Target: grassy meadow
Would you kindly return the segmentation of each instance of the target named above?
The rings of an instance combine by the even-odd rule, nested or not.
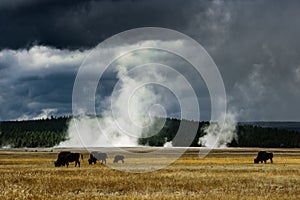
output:
[[[88,165],[88,151],[80,150],[84,155],[80,168],[76,167],[71,162],[69,168],[63,167],[55,168],[53,163],[56,159],[59,149],[53,152],[41,150],[32,151],[16,150],[11,151],[5,150],[0,150],[0,199],[125,199],[300,199],[300,149],[270,149],[274,154],[273,164],[253,164],[253,159],[259,149],[226,149],[214,150],[204,158],[199,158],[197,149],[193,148],[187,151],[182,157],[166,167],[155,171],[143,173],[133,173],[120,171],[99,163],[95,165]],[[137,158],[126,157],[124,164],[110,164],[123,167],[122,169],[133,167]],[[158,163],[165,158],[163,157],[141,160],[145,165]],[[108,162],[112,163],[112,157],[109,156]]]

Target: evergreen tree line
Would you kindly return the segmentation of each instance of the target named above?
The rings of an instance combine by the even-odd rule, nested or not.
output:
[[[226,146],[231,147],[252,147],[275,148],[300,148],[300,133],[295,131],[288,130],[275,128],[269,128],[261,127],[254,125],[244,125],[238,124],[236,127],[236,136],[231,143]],[[148,137],[140,138],[139,143],[143,145],[156,146],[162,146],[168,141],[172,141],[172,146],[186,146],[187,142],[184,140],[187,139],[191,140],[191,138],[194,137],[190,146],[195,147],[201,147],[201,144],[198,143],[200,137],[202,137],[206,134],[204,130],[209,126],[209,122],[202,122],[186,121],[186,123],[190,123],[192,126],[198,123],[198,129],[196,134],[189,136],[188,132],[185,133],[185,137],[181,137],[180,140],[172,140],[175,136],[177,132],[180,125],[181,121],[176,119],[167,119],[164,127],[160,130],[158,134]]]
[[[52,117],[49,119],[45,119],[22,121],[5,121],[0,123],[0,146],[6,146],[8,145],[14,148],[27,147],[52,147],[59,144],[62,141],[66,140],[67,136],[68,121],[71,119],[67,117],[62,117],[56,118]]]
[[[299,148],[300,146],[300,133],[295,131],[281,129],[275,128],[263,128],[258,126],[248,125],[238,125],[237,128],[237,133],[238,137],[237,140],[233,140],[229,145],[233,147],[256,147],[277,148]]]
[[[71,118],[69,117],[65,117],[53,118],[48,119],[21,121],[6,121],[0,123],[0,146],[4,146],[9,145],[14,148],[27,147],[52,147],[67,139],[68,135],[67,134],[68,123]],[[199,147],[198,139],[206,134],[204,128],[208,126],[210,122],[201,122],[173,119],[168,118],[165,123],[162,129],[156,127],[160,123],[155,123],[143,133],[143,138],[140,138],[138,142],[142,145],[157,146],[163,146],[168,141],[172,141],[172,146],[185,146],[189,145],[193,147]],[[244,125],[238,124],[236,130],[237,138],[227,145],[230,147],[253,147],[276,148],[284,147],[285,148],[289,148],[300,147],[300,133],[294,131],[272,128],[265,128],[253,125]],[[184,134],[178,137],[176,135],[182,122],[188,127],[194,127],[198,126],[197,133],[190,133],[189,129],[180,131]],[[153,134],[151,130],[160,130],[157,134]]]

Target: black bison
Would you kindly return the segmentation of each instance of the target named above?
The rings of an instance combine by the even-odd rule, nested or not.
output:
[[[83,155],[79,153],[72,153],[68,151],[62,151],[64,152],[60,152],[58,155],[57,161],[55,161],[55,167],[65,166],[66,164],[67,168],[69,166],[69,162],[75,162],[75,168],[78,165],[80,168],[80,162],[79,160],[81,155],[81,159],[83,159]]]
[[[57,161],[55,161],[55,167],[62,166],[66,165],[62,163],[62,160],[64,160],[64,158],[66,155],[72,153],[69,151],[61,151],[58,155]]]
[[[273,163],[272,157],[273,159],[273,153],[264,151],[259,151],[256,158],[254,159],[254,163],[259,163],[259,162],[263,163],[262,162],[266,163],[266,161],[270,159],[271,163]]]
[[[114,163],[118,163],[118,161],[122,161],[123,164],[124,162],[124,156],[122,155],[116,155],[114,158],[113,164]]]
[[[106,160],[108,156],[106,155],[108,154],[104,153],[94,151],[90,153],[90,158],[88,160],[89,164],[90,164],[94,163],[95,165],[97,160],[101,160],[102,165],[103,164],[106,164]]]

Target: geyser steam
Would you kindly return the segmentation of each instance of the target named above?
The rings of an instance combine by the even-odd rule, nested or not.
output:
[[[74,118],[69,125],[68,132],[69,140],[63,142],[58,146],[63,147],[96,147],[119,146],[137,146],[139,138],[143,137],[143,130],[149,128],[155,121],[155,130],[151,130],[151,134],[155,134],[164,126],[166,114],[164,108],[158,104],[161,96],[155,92],[151,86],[144,85],[144,82],[148,80],[144,77],[152,77],[160,78],[160,74],[153,68],[143,72],[139,71],[135,73],[131,73],[133,70],[122,65],[117,66],[117,75],[118,81],[111,96],[101,102],[101,107],[107,108],[106,110],[102,110],[101,117],[93,117],[83,116]],[[155,120],[155,116],[160,116],[159,125]],[[148,76],[144,76],[146,72]]]
[[[89,55],[82,64],[78,71],[74,84],[72,96],[72,110],[75,117],[69,124],[69,140],[59,146],[77,146],[79,141],[80,146],[133,146],[138,145],[138,139],[155,135],[164,125],[167,116],[173,116],[177,118],[200,121],[199,100],[203,91],[211,96],[211,117],[214,121],[225,109],[227,105],[219,99],[226,99],[225,90],[221,75],[212,59],[201,45],[191,38],[179,32],[167,29],[150,27],[126,31],[109,38],[98,45]],[[191,144],[197,132],[197,127],[188,125],[188,123],[181,123],[173,143],[181,140],[186,147]],[[118,82],[114,87],[112,95],[108,98],[101,96],[109,93],[111,84],[116,74]],[[144,130],[149,128],[154,122],[156,130],[150,130],[145,135]],[[83,117],[90,113],[93,117]],[[161,126],[157,126],[157,121],[161,122]],[[97,94],[98,89],[103,91]],[[103,85],[100,81],[106,81]],[[159,120],[153,120],[158,116]],[[136,67],[140,69],[135,71]],[[99,99],[100,103],[96,104]]]
[[[208,126],[204,127],[203,131],[207,134],[199,138],[199,142],[198,143],[203,146],[210,148],[223,148],[227,147],[227,144],[231,142],[234,139],[238,140],[237,139],[236,126],[236,116],[234,113],[228,112],[226,114],[224,123],[216,122],[211,122]]]

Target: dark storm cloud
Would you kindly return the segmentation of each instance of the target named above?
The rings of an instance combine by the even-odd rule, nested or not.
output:
[[[0,76],[0,102],[1,106],[0,113],[0,120],[19,119],[31,119],[39,115],[46,110],[57,110],[58,112],[53,114],[62,115],[71,113],[71,107],[72,89],[77,70],[84,56],[84,52],[74,51],[62,50],[41,46],[35,46],[27,50],[2,50],[0,53],[1,66],[4,66],[1,71]]]
[[[131,0],[118,1],[102,0],[104,1],[80,0],[74,1],[68,0],[64,1],[54,0],[30,1],[18,1],[14,4],[9,1],[4,1],[0,6],[0,22],[1,26],[0,31],[0,48],[24,48],[36,43],[46,45],[55,46],[61,48],[87,48],[95,46],[104,39],[115,34],[132,28],[148,26],[156,26],[167,27],[175,29],[183,30],[190,19],[190,12],[200,12],[203,3],[199,3],[175,1],[158,1],[160,0],[148,1],[144,0],[138,1],[129,1]],[[197,10],[190,4],[196,4]]]
[[[5,0],[0,2],[0,104],[3,105],[0,110],[0,120],[7,119],[15,119],[24,116],[34,117],[40,113],[42,109],[59,108],[57,113],[69,113],[71,106],[71,93],[75,75],[80,64],[86,54],[85,49],[90,49],[108,37],[125,30],[139,27],[154,26],[170,28],[184,33],[195,39],[206,48],[218,66],[224,81],[228,98],[229,108],[237,112],[239,120],[300,120],[299,113],[300,85],[300,21],[300,1],[294,1],[259,0],[251,1],[165,1],[153,0],[129,1],[131,0],[117,1],[101,0],[97,1],[71,0],[62,1],[56,0],[21,0],[13,1]],[[100,90],[106,95],[111,93],[106,88],[111,88],[116,79],[109,74],[105,79],[107,80]],[[42,44],[45,48],[39,48],[38,44]],[[56,60],[55,55],[61,59]]]
[[[228,26],[229,28],[224,42],[211,52],[223,76],[226,87],[227,93],[230,97],[229,105],[237,110],[240,120],[299,120],[299,115],[295,110],[300,110],[300,106],[297,102],[300,98],[299,94],[300,90],[295,73],[300,66],[300,42],[297,38],[300,33],[299,13],[300,5],[298,1],[290,1],[287,3],[280,1],[253,1],[245,3],[239,3],[234,5],[226,6],[231,16]]]

